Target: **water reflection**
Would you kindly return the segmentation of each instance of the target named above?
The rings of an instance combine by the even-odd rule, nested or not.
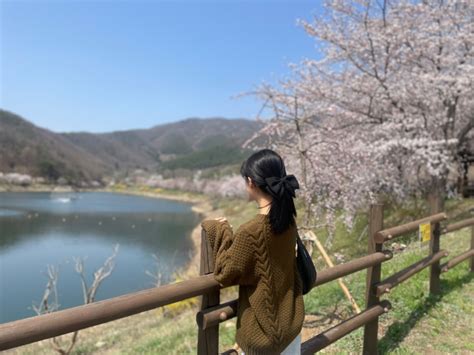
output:
[[[193,213],[189,204],[174,201],[110,193],[83,192],[74,194],[26,193],[0,193],[0,323],[35,315],[29,308],[34,300],[40,301],[47,279],[45,275],[47,264],[60,265],[58,288],[61,309],[81,304],[82,300],[79,277],[75,272],[72,257],[87,257],[85,265],[91,283],[94,270],[102,265],[106,258],[111,255],[114,244],[120,244],[114,272],[99,289],[96,300],[104,299],[154,286],[151,277],[145,274],[146,270],[155,270],[156,265],[152,254],[156,254],[160,261],[160,268],[165,277],[163,281],[167,282],[171,273],[189,260],[192,243],[189,237],[191,230],[199,221],[199,216]]]

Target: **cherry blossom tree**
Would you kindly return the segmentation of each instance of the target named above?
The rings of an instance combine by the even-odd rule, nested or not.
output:
[[[225,175],[220,177],[209,178],[205,178],[201,176],[202,171],[199,170],[190,177],[183,177],[165,178],[161,175],[157,175],[153,174],[149,176],[148,175],[128,177],[125,182],[128,184],[142,186],[169,189],[175,189],[183,191],[202,193],[209,195],[223,197],[244,197],[246,193],[244,179],[238,174]]]
[[[418,195],[455,193],[450,184],[449,176],[457,175],[461,166],[458,153],[467,142],[473,139],[474,115],[473,85],[474,75],[473,43],[474,39],[474,3],[466,1],[332,0],[325,3],[326,12],[312,21],[299,20],[308,35],[315,39],[319,53],[318,59],[305,59],[295,65],[290,79],[283,80],[276,86],[264,84],[257,89],[265,110],[271,109],[272,119],[243,146],[250,146],[260,135],[271,135],[269,146],[281,153],[289,163],[289,168],[303,184],[300,194],[305,204],[305,225],[314,227],[314,218],[324,210],[329,231],[334,231],[335,210],[342,206],[344,222],[350,228],[356,210],[386,195],[400,203],[409,195]]]

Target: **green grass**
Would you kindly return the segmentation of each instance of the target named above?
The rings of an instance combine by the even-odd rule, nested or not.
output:
[[[170,353],[181,354],[185,353],[187,354],[196,353],[197,331],[197,325],[192,320],[188,313],[184,313],[184,314],[173,319],[168,319],[166,323],[162,323],[158,329],[154,330],[154,336],[143,342],[139,342],[135,345],[126,350],[124,350],[120,353],[127,354],[172,354]]]
[[[441,276],[441,294],[437,296],[429,296],[429,267],[423,270],[397,286],[388,294],[383,295],[381,299],[387,299],[392,303],[392,309],[380,318],[381,332],[379,339],[379,349],[381,353],[408,354],[416,354],[437,351],[444,353],[458,353],[462,351],[474,351],[474,307],[473,303],[474,287],[474,273],[469,272],[467,260]],[[305,296],[306,314],[324,315],[338,304],[334,321],[330,326],[352,315],[351,305],[346,299],[335,281],[315,289]],[[428,255],[428,246],[413,241],[405,251],[394,255],[393,259],[382,264],[382,279],[396,272]],[[450,255],[442,260],[442,262],[469,249],[470,229],[464,229],[441,237],[441,248],[450,251]],[[335,353],[360,353],[362,349],[363,328],[360,328],[327,348],[322,352]],[[346,283],[360,307],[364,308],[364,299],[366,271],[361,271],[345,278]]]

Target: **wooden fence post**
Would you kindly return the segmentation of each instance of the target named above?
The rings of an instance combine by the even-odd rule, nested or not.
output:
[[[219,340],[219,324],[205,329],[198,328],[198,340],[197,353],[200,355],[211,355],[218,354]],[[201,234],[201,252],[200,275],[204,275],[213,272],[214,268],[214,263],[212,250],[205,231],[203,228]],[[202,310],[220,304],[220,290],[218,289],[201,296],[201,303],[200,310]]]
[[[474,225],[472,225],[471,228],[471,240],[470,249],[473,250],[474,248]],[[473,272],[474,272],[474,257],[473,255],[470,259],[470,271]]]
[[[369,218],[368,241],[368,254],[382,251],[383,244],[375,242],[375,234],[379,231],[383,229],[383,203],[370,204]],[[366,308],[368,308],[378,303],[379,303],[379,298],[373,291],[373,285],[381,280],[381,264],[380,264],[367,268],[366,291]],[[363,354],[377,354],[378,330],[378,317],[364,326],[364,333]]]
[[[430,266],[430,287],[429,285],[430,294],[440,294],[440,261],[437,261]],[[429,243],[430,255],[437,253],[440,249],[440,237],[441,231],[440,222],[436,222],[431,224],[431,235]],[[441,212],[442,206],[440,197],[437,193],[435,194],[431,194],[429,199],[430,207],[430,214],[432,215]]]

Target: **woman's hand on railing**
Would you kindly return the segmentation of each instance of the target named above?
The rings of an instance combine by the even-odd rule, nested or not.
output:
[[[216,217],[215,220],[217,220],[221,222],[227,222],[229,221],[225,218],[227,217]],[[232,226],[229,222],[229,224],[232,229]]]

